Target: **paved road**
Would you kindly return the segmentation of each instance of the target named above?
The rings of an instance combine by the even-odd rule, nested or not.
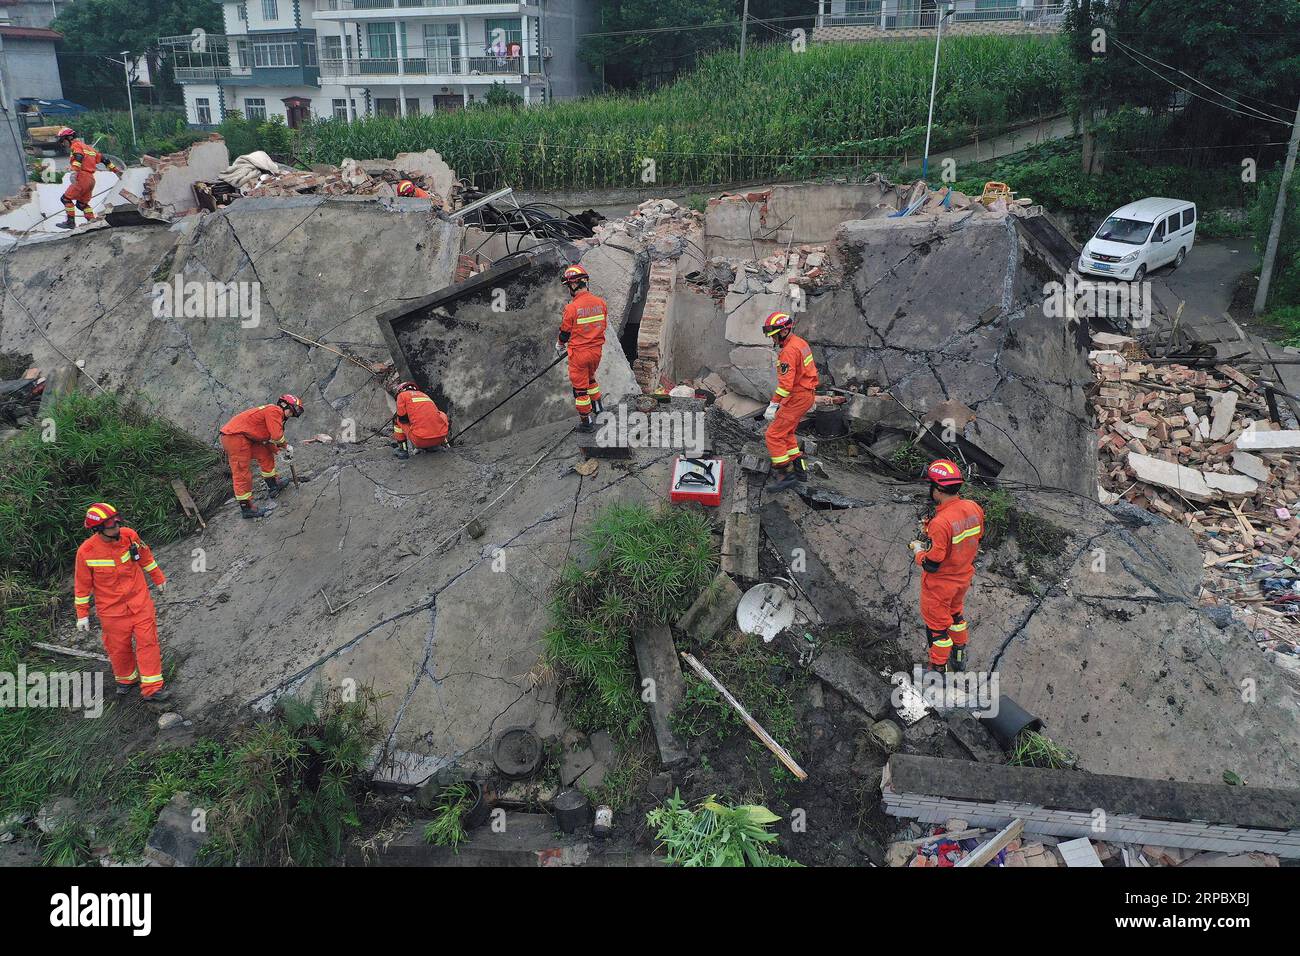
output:
[[[1255,268],[1259,261],[1250,239],[1226,240],[1198,240],[1180,268],[1176,269],[1165,266],[1150,275],[1155,294],[1174,311],[1179,301],[1185,302],[1184,323],[1220,319],[1229,309],[1234,291],[1241,275]]]

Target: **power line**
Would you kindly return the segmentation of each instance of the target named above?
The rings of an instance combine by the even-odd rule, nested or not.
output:
[[[628,30],[597,32],[578,34],[584,38],[591,38],[633,35],[641,35],[653,33],[686,32],[704,29],[713,29],[723,27],[740,27],[742,22],[740,19],[725,21],[718,21],[710,23],[694,25],[689,24]],[[768,23],[794,21],[806,21],[813,19],[811,15],[770,18],[764,21]],[[751,16],[749,20],[754,21],[755,17]]]
[[[1260,113],[1265,116],[1276,120],[1281,118],[1271,116],[1232,97],[1212,87],[1180,69],[1164,63],[1155,57],[1125,44],[1116,38],[1112,37],[1115,43],[1124,49],[1138,54],[1168,69],[1172,69],[1201,86],[1237,104]],[[1290,112],[1284,108],[1255,97],[1251,97],[1273,108],[1282,110],[1284,114]]]
[[[1122,53],[1127,56],[1134,62],[1158,78],[1187,94],[1223,109],[1256,121],[1262,119],[1288,127],[1293,124],[1262,113],[1247,113],[1201,95],[1176,83],[1144,63],[1119,44]]]

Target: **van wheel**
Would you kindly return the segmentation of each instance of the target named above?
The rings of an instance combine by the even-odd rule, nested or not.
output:
[[[1145,264],[1141,264],[1136,271],[1132,280],[1134,282],[1139,282],[1144,279],[1147,273],[1147,268]]]
[[[1181,266],[1185,258],[1186,254],[1185,248],[1180,248],[1176,257],[1172,264],[1173,269],[1176,269]]]

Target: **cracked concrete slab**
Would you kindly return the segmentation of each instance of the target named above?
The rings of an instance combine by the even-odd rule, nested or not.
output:
[[[1067,492],[1018,494],[1017,506],[1053,523],[1067,535],[1059,581],[1026,582],[1013,540],[982,556],[965,608],[970,627],[970,670],[997,670],[1001,690],[1045,722],[1048,735],[1078,753],[1080,766],[1091,771],[1211,783],[1230,769],[1262,785],[1286,786],[1300,771],[1300,699],[1282,671],[1267,660],[1240,624],[1220,630],[1197,603],[1203,557],[1186,529],[1128,506],[1107,508]],[[918,610],[920,580],[906,543],[915,536],[925,494],[918,483],[910,495],[862,472],[838,469],[835,487],[870,502],[865,508],[816,513],[796,498],[784,497],[782,505],[832,576],[850,593],[862,618],[887,631],[898,631],[914,662],[924,660],[925,637]]]

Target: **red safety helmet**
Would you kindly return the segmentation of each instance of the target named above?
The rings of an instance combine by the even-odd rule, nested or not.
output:
[[[926,478],[934,485],[945,490],[960,488],[964,480],[961,470],[952,460],[941,459],[932,462],[926,469]]]
[[[585,282],[589,281],[590,277],[587,271],[579,265],[571,265],[564,270],[562,276],[562,282],[572,287],[580,281]]]
[[[119,517],[116,509],[110,504],[100,502],[90,506],[85,516],[84,527],[88,529],[96,529]]]
[[[398,195],[404,197],[409,197],[413,195],[416,188],[414,183],[408,179],[404,179],[398,183],[397,190]]]
[[[763,327],[763,333],[770,337],[778,334],[778,333],[792,329],[794,321],[791,315],[787,313],[778,311],[772,313],[764,320]]]
[[[298,417],[303,414],[304,408],[303,404],[296,396],[286,393],[279,398],[279,403],[283,405],[287,405],[293,417]]]
[[[77,132],[71,127],[64,127],[60,129],[57,138],[59,139],[70,138],[74,138],[77,136]]]
[[[419,387],[417,383],[413,381],[408,381],[400,384],[397,388],[395,394],[400,394],[405,391],[412,390],[419,390]]]

